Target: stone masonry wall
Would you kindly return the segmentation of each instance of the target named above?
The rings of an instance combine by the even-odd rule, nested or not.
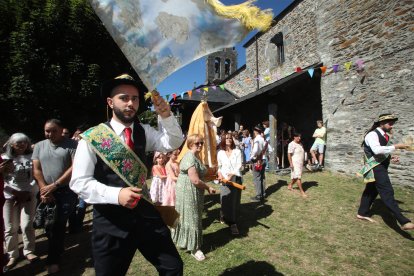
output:
[[[399,120],[395,126],[395,132],[392,138],[394,142],[409,142],[414,140],[414,78],[413,74],[414,60],[414,0],[368,0],[364,1],[350,0],[303,0],[291,11],[287,14],[270,30],[258,39],[259,73],[261,77],[259,88],[275,81],[275,76],[283,77],[293,72],[295,67],[305,67],[321,62],[330,67],[334,64],[340,64],[340,71],[335,74],[330,68],[321,79],[321,88],[323,119],[327,124],[328,133],[327,138],[326,167],[333,171],[354,175],[362,165],[362,150],[360,146],[364,133],[381,113],[392,112],[399,116]],[[244,96],[257,90],[256,78],[256,53],[255,42],[246,48],[246,69],[225,84],[226,88],[240,96]],[[390,171],[393,183],[414,186],[414,151],[395,151],[400,158],[400,165],[391,164]],[[285,47],[285,62],[280,66],[275,63],[276,47],[268,42],[278,32],[283,32]],[[348,73],[344,68],[344,62],[354,62],[359,59],[365,60],[365,70],[358,73],[354,66]]]
[[[321,61],[317,53],[317,37],[315,25],[309,22],[315,22],[315,4],[311,1],[303,1],[296,6],[289,14],[284,17],[272,28],[258,39],[259,76],[260,76],[259,88],[274,82],[278,79],[293,73],[296,67],[305,67]],[[256,43],[254,42],[246,48],[246,69],[224,85],[229,90],[240,96],[244,96],[257,90],[257,82],[255,79],[257,74],[256,63]],[[283,32],[284,40],[285,61],[280,67],[275,60],[277,50],[274,44],[270,43],[270,39],[279,32]]]
[[[336,74],[328,72],[322,79],[321,87],[324,122],[327,120],[328,136],[326,162],[329,169],[353,175],[362,166],[362,150],[360,146],[364,133],[381,113],[392,112],[399,117],[392,140],[400,143],[414,140],[414,135],[414,81],[413,71],[414,59],[414,40],[413,1],[386,0],[382,1],[371,0],[365,1],[347,0],[325,1],[320,0],[316,9],[316,22],[318,38],[318,53],[324,63],[329,66],[335,63],[342,65],[349,61],[355,62],[359,58],[365,60],[365,70],[359,74],[354,68],[347,72],[343,69]],[[396,151],[394,155],[399,155],[401,161],[399,165],[391,165],[390,171],[393,183],[414,186],[414,151]],[[365,76],[363,84],[359,81]]]

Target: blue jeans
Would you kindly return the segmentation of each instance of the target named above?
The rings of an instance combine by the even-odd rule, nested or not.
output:
[[[59,189],[53,193],[55,199],[56,209],[56,213],[55,220],[51,228],[46,230],[46,234],[49,240],[48,247],[48,251],[47,264],[58,264],[60,260],[61,255],[64,251],[64,240],[66,229],[66,224],[69,217],[76,207],[77,195],[67,187]]]

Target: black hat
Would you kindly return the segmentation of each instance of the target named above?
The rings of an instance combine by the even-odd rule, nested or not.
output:
[[[113,79],[104,82],[101,87],[101,94],[103,98],[109,97],[113,89],[117,86],[124,84],[131,85],[137,88],[137,89],[140,93],[140,87],[139,83],[134,80],[133,77],[127,74],[123,74],[119,76],[118,76]]]
[[[118,76],[113,79],[104,82],[101,87],[101,95],[105,100],[107,97],[111,97],[111,93],[115,87],[119,86],[120,85],[131,85],[137,88],[139,96],[139,108],[137,114],[139,114],[148,108],[145,102],[145,92],[147,92],[142,90],[145,89],[145,86],[139,83],[131,76],[127,74],[123,74],[119,76]]]
[[[378,120],[374,122],[377,123],[378,123],[386,121],[398,121],[398,117],[397,117],[393,114],[388,113],[386,114],[381,114],[378,119]]]
[[[262,126],[260,125],[262,124],[259,124],[255,126],[254,129],[255,130],[259,132],[260,133],[264,132],[264,130]]]

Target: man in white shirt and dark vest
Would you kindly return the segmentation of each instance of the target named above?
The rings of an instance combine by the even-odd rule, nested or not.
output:
[[[371,205],[379,193],[381,199],[386,206],[393,214],[401,226],[401,230],[414,230],[414,224],[402,214],[400,209],[394,197],[394,191],[388,173],[388,167],[391,161],[395,163],[399,161],[397,157],[391,157],[391,153],[396,149],[406,149],[408,146],[404,144],[391,144],[389,136],[394,124],[399,119],[392,114],[382,114],[367,133],[362,144],[365,156],[365,166],[360,170],[359,174],[364,176],[364,180],[366,186],[361,198],[361,201],[357,216],[358,219],[374,222],[369,213]]]
[[[145,166],[145,152],[150,151],[168,152],[177,149],[184,141],[181,129],[177,121],[170,111],[170,106],[158,95],[152,98],[156,113],[159,115],[159,129],[157,130],[148,125],[139,123],[136,116],[144,108],[144,94],[139,85],[131,76],[124,74],[103,84],[101,91],[112,111],[112,119],[108,122],[89,129],[83,133],[74,160],[72,178],[69,186],[83,199],[94,206],[94,211],[92,239],[92,250],[96,275],[126,275],[131,261],[137,249],[157,270],[160,275],[183,275],[183,263],[171,238],[170,231],[153,205],[143,198],[148,198],[147,190],[145,182],[147,170]]]

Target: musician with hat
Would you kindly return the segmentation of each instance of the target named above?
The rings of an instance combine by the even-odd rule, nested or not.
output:
[[[390,162],[399,162],[398,158],[391,157],[391,153],[398,149],[405,149],[409,145],[401,144],[393,144],[390,140],[389,135],[393,128],[394,124],[398,119],[395,115],[387,113],[380,115],[378,119],[368,131],[362,144],[365,156],[365,166],[360,170],[359,174],[363,176],[366,186],[361,198],[361,201],[357,216],[358,219],[374,222],[369,213],[371,206],[378,194],[386,206],[393,214],[401,226],[401,230],[414,230],[414,224],[402,214],[394,197],[394,191],[388,173],[388,169]]]
[[[143,87],[130,76],[125,74],[104,83],[101,88],[101,92],[112,111],[112,117],[110,121],[88,129],[81,136],[74,160],[73,171],[70,186],[82,199],[94,206],[93,214],[92,249],[94,264],[96,275],[125,275],[137,248],[146,259],[154,265],[160,275],[183,275],[183,263],[172,240],[170,231],[149,199],[148,189],[145,183],[147,172],[145,164],[145,152],[150,151],[168,152],[177,149],[183,142],[183,136],[180,126],[170,110],[170,106],[155,92],[152,98],[155,110],[158,115],[159,129],[157,130],[148,125],[139,123],[136,115],[144,109],[144,94]]]

